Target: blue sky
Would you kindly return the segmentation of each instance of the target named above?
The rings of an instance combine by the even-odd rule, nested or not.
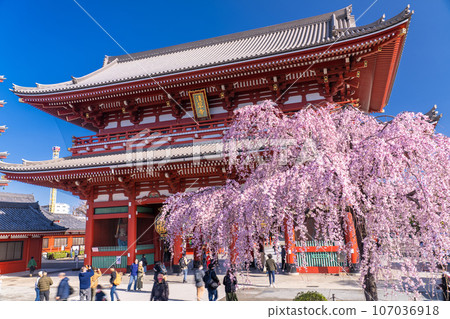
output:
[[[450,19],[450,1],[439,0],[427,1],[380,0],[358,1],[323,0],[319,1],[280,0],[201,1],[95,1],[79,0],[78,3],[82,6],[130,53],[163,47],[266,26],[321,14],[339,9],[351,4],[358,25],[368,24],[381,17],[384,12],[388,19],[403,10],[409,2],[414,12],[401,62],[386,113],[394,115],[405,110],[427,112],[435,103],[444,116],[437,128],[438,132],[450,135],[450,117],[448,95],[449,85],[445,76],[450,73],[448,23]],[[72,136],[85,136],[93,133],[55,118],[28,105],[19,103],[17,97],[9,91],[13,83],[25,86],[34,86],[36,82],[46,84],[69,80],[71,76],[82,76],[101,67],[104,56],[125,54],[121,48],[102,31],[80,8],[73,0],[43,1],[0,0],[0,14],[2,25],[0,32],[0,75],[5,75],[8,79],[0,85],[0,98],[8,102],[0,111],[0,124],[6,124],[9,128],[0,138],[0,151],[8,151],[10,155],[5,162],[20,163],[21,159],[34,160],[50,159],[52,154],[51,148],[55,145],[61,146],[61,156],[68,156]],[[49,189],[16,182],[12,182],[3,192],[33,193],[42,205],[48,204]],[[58,201],[76,205],[80,200],[68,193],[58,191]],[[371,8],[361,17],[362,13],[373,4]]]

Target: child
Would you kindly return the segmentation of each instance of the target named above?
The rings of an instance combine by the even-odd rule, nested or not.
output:
[[[106,294],[102,291],[102,287],[101,285],[97,285],[97,288],[95,297],[95,301],[107,301],[106,296]]]

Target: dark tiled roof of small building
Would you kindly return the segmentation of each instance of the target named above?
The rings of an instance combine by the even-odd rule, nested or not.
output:
[[[75,231],[84,232],[86,227],[86,220],[84,217],[76,216],[69,214],[57,214],[51,213],[47,210],[46,209],[41,207],[41,210],[47,219],[54,221],[58,225],[68,228],[68,231]]]
[[[31,203],[17,202],[0,202],[0,233],[19,232],[62,232],[66,230],[66,228],[56,224],[44,216],[40,209],[38,202]]]

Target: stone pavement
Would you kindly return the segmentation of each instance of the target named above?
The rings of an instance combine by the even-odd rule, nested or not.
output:
[[[358,283],[358,276],[352,275],[310,274],[301,274],[296,276],[281,274],[276,274],[276,288],[268,288],[268,278],[266,274],[256,272],[252,272],[247,275],[242,273],[238,278],[240,288],[237,294],[239,300],[271,301],[291,300],[301,291],[317,291],[323,294],[329,300],[338,300],[353,301],[364,300],[363,292]],[[28,277],[26,272],[11,274],[0,276],[0,300],[35,300],[34,284],[37,277]],[[169,291],[170,300],[177,301],[196,301],[196,290],[192,271],[189,271],[188,283],[182,284],[182,276],[174,275],[168,275]],[[144,289],[140,292],[126,291],[129,278],[126,274],[117,290],[121,301],[148,301],[153,283],[153,276],[150,271],[144,279]],[[379,289],[379,300],[412,300],[405,294],[393,293],[389,290]],[[70,283],[75,289],[75,294],[71,296],[69,300],[78,300],[78,271],[66,271]],[[50,273],[54,283],[51,289],[50,297],[53,301],[59,281],[56,273]],[[103,275],[98,282],[104,287],[109,287],[109,275]],[[223,285],[218,288],[219,299],[224,299],[225,295]],[[218,275],[221,281],[226,272],[220,271]],[[109,288],[105,288],[105,292],[109,298]],[[202,300],[207,300],[206,290]],[[424,301],[432,298],[423,297]]]

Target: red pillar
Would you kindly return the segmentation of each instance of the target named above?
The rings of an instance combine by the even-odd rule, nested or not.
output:
[[[237,226],[235,225],[233,225],[232,230],[232,242],[230,246],[230,265],[235,268],[237,257],[236,243],[237,237]]]
[[[350,245],[351,249],[351,252],[349,257],[350,267],[351,271],[356,271],[357,269],[357,265],[359,262],[359,255],[356,234],[354,221],[351,212],[347,212],[348,222],[346,228],[345,237],[347,245]]]
[[[137,227],[137,209],[135,199],[135,190],[133,189],[129,198],[128,211],[128,225],[127,244],[128,248],[127,253],[127,266],[130,266],[134,261],[136,257],[136,253]]]
[[[91,195],[87,202],[88,208],[87,206],[86,219],[85,241],[85,257],[84,261],[85,265],[92,265],[92,258],[93,236],[93,226],[94,221],[93,216],[94,214],[93,199]],[[50,246],[50,241],[49,239],[49,248]]]
[[[173,270],[175,273],[179,273],[181,270],[179,266],[179,260],[181,259],[182,255],[182,243],[183,243],[181,235],[177,235],[174,242],[173,253]]]
[[[286,272],[290,274],[298,274],[297,269],[295,262],[295,252],[296,254],[295,247],[296,249],[295,240],[295,232],[293,227],[290,228],[287,222],[288,221],[285,221],[284,226],[285,241],[286,249]]]

